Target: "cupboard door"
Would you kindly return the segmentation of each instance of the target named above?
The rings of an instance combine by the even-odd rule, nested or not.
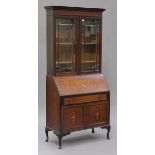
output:
[[[108,102],[106,101],[102,101],[104,102],[95,103],[91,103],[87,105],[87,115],[86,117],[87,127],[91,127],[96,126],[100,124],[107,124],[108,122]]]
[[[75,73],[76,71],[76,55],[77,37],[76,35],[77,31],[77,20],[76,18],[64,17],[56,17],[56,37],[56,74],[59,73]]]
[[[85,73],[100,72],[100,62],[101,54],[100,56],[101,50],[101,39],[100,41],[101,35],[101,20],[99,19],[93,19],[81,18],[80,21],[80,35],[81,33],[80,40],[80,58],[80,71],[81,73]]]
[[[69,106],[63,107],[62,113],[63,129],[65,131],[69,130],[70,131],[76,130],[80,129],[84,127],[84,122],[83,118],[84,118],[83,114],[84,114],[83,110],[83,106],[81,105],[77,106]]]

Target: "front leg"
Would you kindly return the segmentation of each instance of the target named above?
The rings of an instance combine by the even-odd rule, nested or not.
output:
[[[58,138],[59,144],[58,150],[59,149],[61,149],[61,139],[62,141],[63,134],[54,132]]]
[[[92,133],[95,133],[94,128],[92,128]]]
[[[44,141],[48,142],[49,138],[48,136],[48,132],[52,130],[51,129],[47,127],[45,127],[46,140]]]
[[[58,149],[60,149],[62,148],[61,145],[62,147],[61,143],[63,136],[69,135],[71,132],[63,133],[59,133],[55,131],[54,130],[54,134],[58,137],[59,142],[59,146]]]
[[[60,135],[58,136],[59,144],[59,148],[57,149],[61,149],[61,145],[62,135]]]
[[[110,133],[111,126],[109,125],[105,125],[107,126],[102,126],[101,129],[107,129],[107,139],[110,139],[109,133]]]
[[[109,127],[111,126],[107,127],[107,139],[110,139],[109,134],[111,127]]]

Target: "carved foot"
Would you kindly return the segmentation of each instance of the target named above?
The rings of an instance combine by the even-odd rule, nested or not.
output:
[[[101,129],[107,129],[107,139],[110,139],[109,133],[110,133],[111,126],[110,125],[106,125],[106,126],[101,127]]]
[[[64,134],[61,134],[55,133],[58,138],[59,142],[59,145],[58,149],[61,149],[61,142],[63,135]]]
[[[71,133],[72,132],[62,133],[58,133],[54,131],[54,133],[58,138],[59,142],[59,146],[58,149],[61,149],[62,147],[61,143],[63,136],[65,136]]]
[[[95,133],[94,128],[92,128],[92,133]]]
[[[45,130],[46,138],[45,142],[48,142],[49,138],[48,136],[48,132],[52,130],[51,129],[47,127],[45,127]]]
[[[111,128],[110,125],[107,129],[107,139],[110,139],[109,134]]]
[[[61,145],[62,135],[60,135],[59,137],[58,135],[59,144],[59,148],[57,149],[61,149]]]

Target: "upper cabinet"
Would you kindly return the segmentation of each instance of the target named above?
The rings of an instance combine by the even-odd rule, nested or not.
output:
[[[56,75],[63,75],[97,73],[101,72],[102,40],[102,12],[105,9],[89,8],[66,7],[56,6],[50,7],[45,7],[47,11],[47,67],[47,74]]]

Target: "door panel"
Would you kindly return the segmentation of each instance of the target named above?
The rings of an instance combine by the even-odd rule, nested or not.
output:
[[[81,18],[80,21],[80,36],[81,34],[80,41],[80,56],[81,54],[80,63],[80,72],[83,73],[99,72],[100,70],[100,40],[101,20],[97,19]]]
[[[97,125],[102,124],[104,123],[105,125],[108,121],[108,102],[106,101],[102,101],[104,102],[95,103],[91,103],[87,105],[87,118],[86,116],[87,127],[92,127]]]
[[[77,38],[76,34],[77,28],[77,20],[76,18],[72,18],[68,17],[69,18],[60,17],[56,17],[56,53],[56,73],[72,73],[76,72],[76,54]]]
[[[63,109],[62,112],[63,125],[63,129],[64,131],[68,130],[73,131],[71,130],[76,130],[80,129],[84,127],[84,119],[83,121],[84,117],[83,106],[81,105],[77,105],[79,106],[68,106],[61,108]]]

